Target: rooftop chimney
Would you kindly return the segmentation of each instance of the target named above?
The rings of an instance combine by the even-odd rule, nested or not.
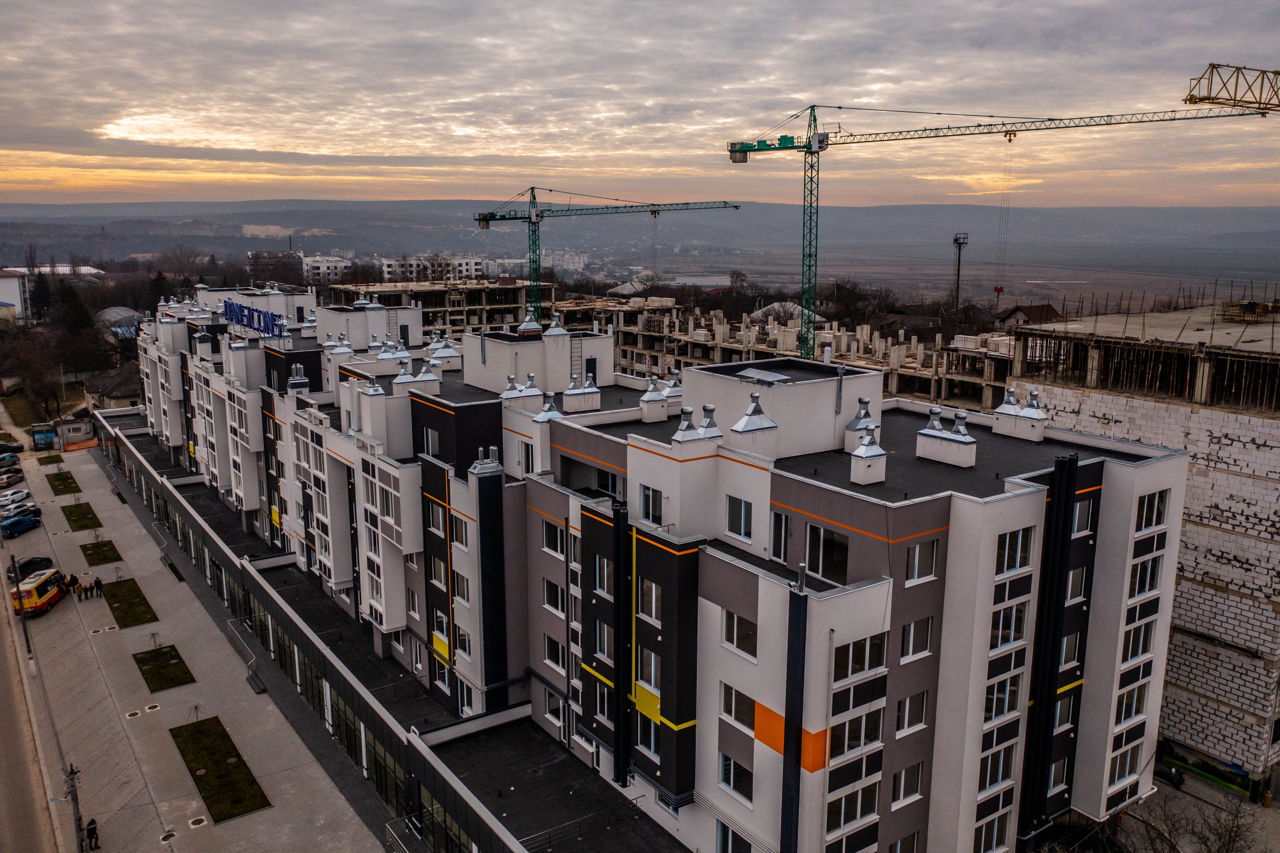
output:
[[[956,422],[952,431],[946,431],[941,422],[941,407],[930,407],[928,424],[917,433],[916,452],[917,458],[928,459],[959,467],[973,468],[976,463],[976,440],[966,432],[964,425],[966,413],[956,411]]]
[[[1040,407],[1038,391],[1031,391],[1028,405],[1020,408],[1012,388],[1008,388],[1004,402],[994,410],[992,432],[996,434],[1020,438],[1038,443],[1043,441],[1049,415]]]
[[[651,377],[647,391],[639,400],[639,405],[641,412],[641,421],[645,423],[652,423],[662,421],[667,418],[667,400],[658,389],[656,377]]]
[[[850,453],[851,459],[850,479],[853,484],[868,485],[885,481],[887,458],[884,449],[877,444],[875,433],[875,426],[867,425],[857,448]]]

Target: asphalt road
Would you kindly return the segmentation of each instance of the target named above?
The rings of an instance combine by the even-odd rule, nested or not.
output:
[[[3,625],[0,643],[0,792],[0,851],[53,850],[55,846],[47,799],[39,767],[33,734],[21,682],[20,666],[29,666],[20,629],[16,619],[6,614],[0,621]],[[7,582],[2,604],[7,608],[9,603]]]

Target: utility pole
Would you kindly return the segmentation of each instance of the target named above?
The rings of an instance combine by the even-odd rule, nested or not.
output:
[[[87,850],[81,813],[79,809],[77,779],[80,772],[73,764],[67,764],[64,770],[64,777],[66,784],[66,790],[65,794],[71,803],[77,844],[76,849],[78,853],[82,853]]]
[[[960,287],[961,255],[963,248],[967,245],[968,239],[968,234],[964,232],[955,233],[953,243],[956,248],[956,271],[954,301],[954,306],[957,324],[959,323],[960,313]]]

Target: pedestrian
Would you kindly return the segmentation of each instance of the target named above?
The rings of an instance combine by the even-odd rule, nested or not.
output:
[[[86,840],[88,844],[88,849],[95,850],[100,848],[96,819],[91,818],[85,826]]]
[[[75,590],[78,602],[83,600],[83,593],[84,589],[81,581],[77,578],[75,585]]]
[[[95,590],[95,595],[100,598],[102,597],[103,583],[100,577],[95,577],[93,583]]]

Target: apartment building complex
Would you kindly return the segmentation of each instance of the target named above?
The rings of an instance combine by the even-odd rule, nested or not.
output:
[[[337,737],[355,728],[350,751],[393,807],[425,832],[454,818],[480,850],[535,848],[529,837],[513,835],[519,800],[468,787],[468,745],[525,719],[590,779],[630,798],[648,820],[612,827],[609,849],[761,851],[991,851],[1028,849],[1064,814],[1103,821],[1150,792],[1187,470],[1185,454],[1058,429],[1035,398],[1009,399],[988,416],[883,396],[881,372],[781,357],[693,367],[666,383],[614,373],[611,336],[524,323],[519,330],[425,342],[414,306],[285,304],[283,294],[205,292],[200,303],[164,304],[138,341],[146,391],[145,415],[99,416],[106,439],[133,482],[167,507],[229,607],[240,606]],[[341,690],[318,631],[295,630],[303,587],[342,612],[348,634],[368,635],[372,652],[409,674],[416,710],[388,724],[363,692]],[[235,520],[221,534],[208,525],[219,514]]]
[[[388,306],[416,306],[420,311],[420,322],[425,328],[446,330],[454,334],[479,330],[509,331],[522,321],[526,311],[527,282],[503,275],[492,281],[481,279],[440,280],[434,281],[388,280],[383,283],[338,285],[330,288],[330,298],[336,305],[357,306],[373,301]]]
[[[309,286],[326,286],[340,283],[351,269],[353,263],[350,259],[336,256],[314,255],[304,255],[302,259],[303,265],[303,283]]]

